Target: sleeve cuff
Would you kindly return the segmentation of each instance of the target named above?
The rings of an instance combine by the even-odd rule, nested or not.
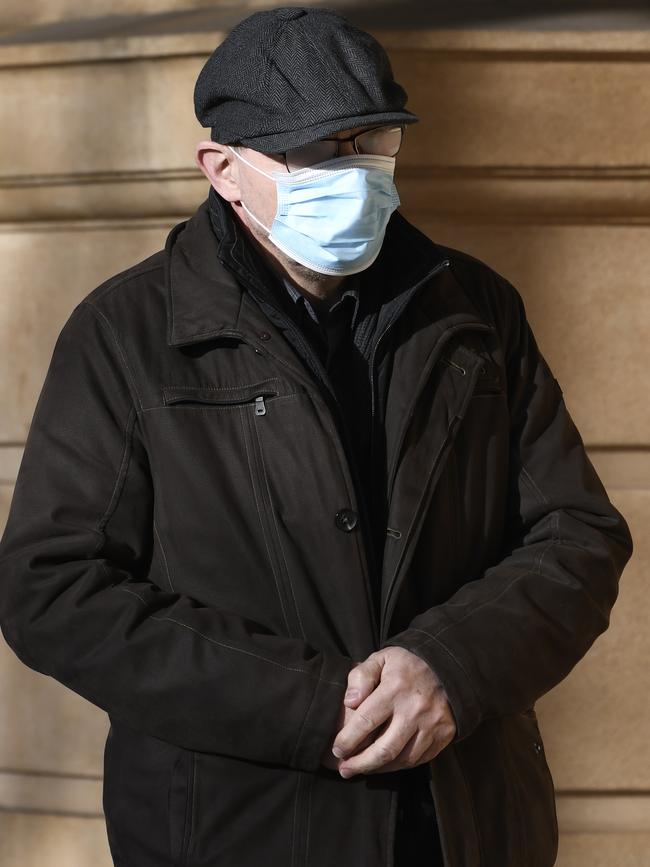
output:
[[[325,659],[302,724],[291,761],[291,767],[309,771],[316,771],[321,765],[321,758],[328,745],[333,741],[336,734],[334,730],[347,687],[347,674],[355,665],[352,659],[344,657],[335,660]]]
[[[467,673],[446,646],[437,639],[418,629],[408,629],[384,641],[381,647],[399,646],[412,652],[427,662],[441,682],[446,694],[456,725],[457,731],[451,743],[456,743],[469,736],[481,722],[483,717],[478,697]]]

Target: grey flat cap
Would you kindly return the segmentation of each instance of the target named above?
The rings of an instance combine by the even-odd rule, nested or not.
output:
[[[211,128],[211,139],[226,144],[238,143],[265,153],[280,152],[348,128],[383,123],[407,124],[419,121],[418,116],[404,109],[407,93],[394,79],[386,51],[374,37],[353,25],[338,12],[329,8],[303,7],[281,7],[256,12],[237,24],[212,54],[199,74],[194,91],[195,113],[202,126]]]

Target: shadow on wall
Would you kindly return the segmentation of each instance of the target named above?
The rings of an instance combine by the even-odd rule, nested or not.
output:
[[[375,0],[365,3],[348,0],[306,0],[303,4],[270,0],[234,3],[216,3],[212,0],[189,0],[178,9],[183,0],[162,0],[154,4],[145,0],[126,0],[117,6],[100,1],[90,4],[82,18],[76,6],[72,15],[60,14],[60,20],[43,23],[43,15],[30,17],[8,13],[2,15],[0,44],[114,37],[123,35],[197,32],[214,29],[229,30],[249,14],[259,10],[285,5],[326,6],[340,10],[353,23],[367,30],[437,28],[462,29],[601,30],[650,29],[650,9],[647,0],[628,0],[615,4],[608,0],[502,0],[498,3],[487,3],[483,0],[458,0],[451,6],[419,0]],[[125,14],[113,14],[116,8]]]

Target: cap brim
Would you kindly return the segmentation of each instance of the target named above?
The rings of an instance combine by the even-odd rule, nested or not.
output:
[[[392,112],[381,112],[334,119],[301,129],[280,132],[258,137],[243,137],[238,140],[242,145],[264,153],[279,153],[324,137],[329,134],[361,126],[368,126],[387,123],[404,124],[419,122],[420,118],[411,112],[404,110]]]

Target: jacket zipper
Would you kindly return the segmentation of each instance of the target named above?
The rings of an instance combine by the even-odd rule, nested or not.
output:
[[[253,414],[246,412],[244,421],[252,452],[252,482],[256,499],[262,508],[258,507],[262,528],[285,624],[289,636],[306,639],[283,550],[274,507],[271,495],[255,417],[267,415],[267,408],[264,395],[260,394],[245,403],[254,406]]]

